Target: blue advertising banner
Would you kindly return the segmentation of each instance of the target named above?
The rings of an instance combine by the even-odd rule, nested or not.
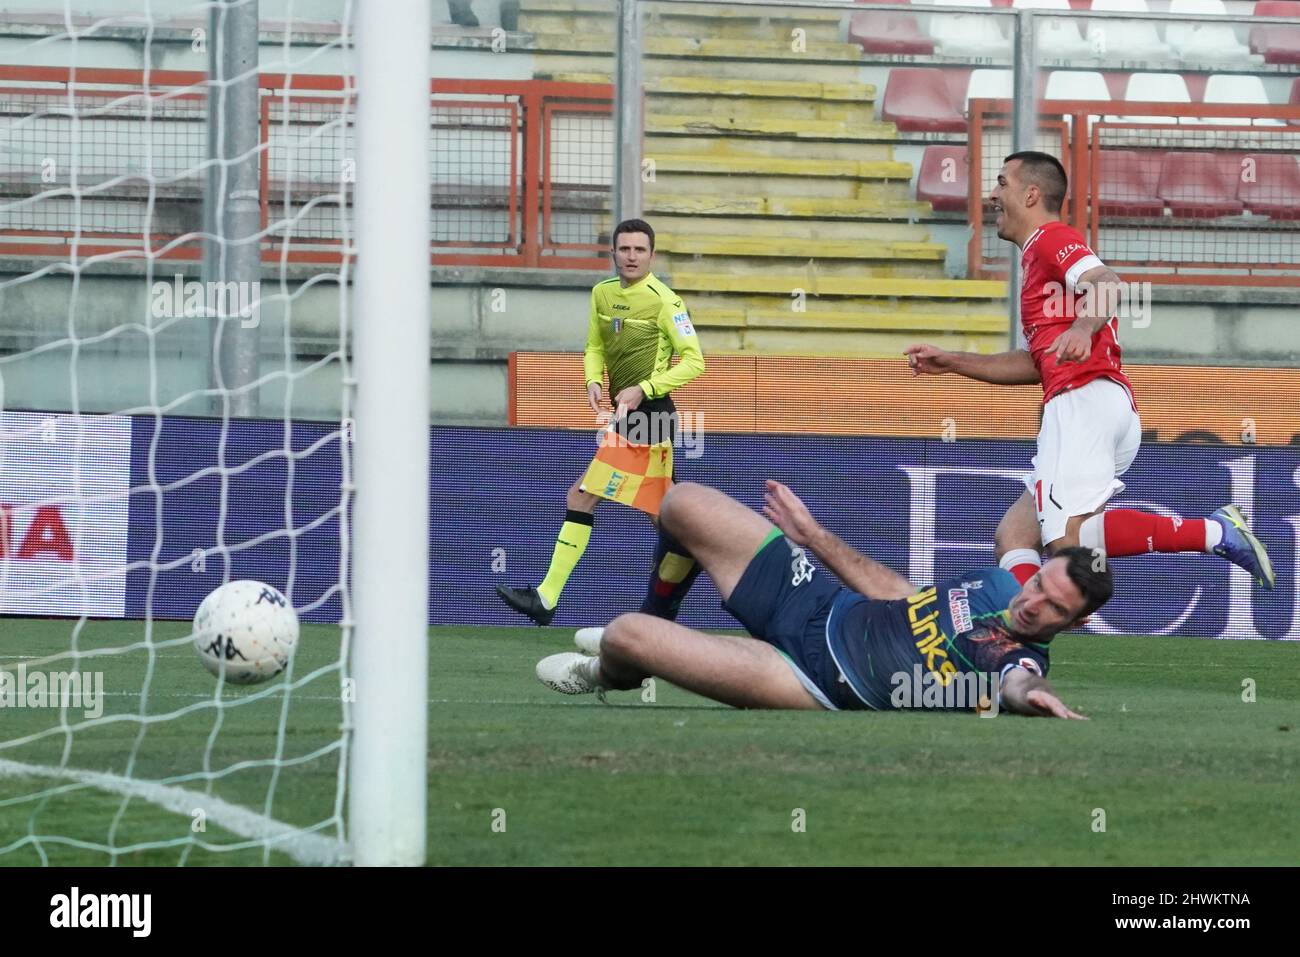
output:
[[[126,618],[191,618],[204,596],[226,580],[249,578],[272,584],[289,596],[305,621],[338,621],[341,614],[339,546],[340,462],[338,427],[320,423],[294,423],[288,429],[279,421],[251,420],[222,420],[140,416],[132,419]]]
[[[922,584],[992,562],[994,530],[1007,507],[1021,494],[1034,447],[1032,442],[773,435],[709,434],[698,459],[677,458],[677,478],[718,487],[751,507],[760,508],[765,477],[789,484],[823,523],[857,548]],[[1277,591],[1266,592],[1253,585],[1244,572],[1217,558],[1198,554],[1142,556],[1115,560],[1116,597],[1088,626],[1096,633],[1159,634],[1244,638],[1300,638],[1300,599],[1294,583],[1300,526],[1300,449],[1151,444],[1143,448],[1113,504],[1196,518],[1232,501],[1245,509],[1273,558],[1278,577]],[[543,577],[565,508],[564,493],[595,450],[591,433],[519,429],[435,429],[433,552],[434,622],[488,624],[527,623],[493,597],[496,583],[535,584]],[[591,544],[565,590],[554,624],[597,625],[639,605],[649,572],[654,532],[644,514],[604,504],[597,510]],[[681,623],[697,627],[738,627],[703,576],[682,608]]]
[[[204,595],[226,577],[258,577],[290,593],[307,621],[336,621],[340,615],[339,450],[337,427],[316,423],[243,422],[192,419],[139,417],[132,422],[127,617],[189,618]],[[694,458],[677,449],[677,477],[720,488],[753,508],[761,505],[764,478],[775,478],[791,486],[827,526],[858,548],[920,583],[989,563],[997,520],[1022,491],[1033,442],[708,433]],[[1238,569],[1207,555],[1155,555],[1115,560],[1116,597],[1088,626],[1097,633],[1164,634],[1234,638],[1300,638],[1300,597],[1293,581],[1300,554],[1300,449],[1181,445],[1145,445],[1112,504],[1195,517],[1231,501],[1247,510],[1279,573],[1276,592],[1261,591]],[[503,605],[493,592],[496,584],[535,584],[544,576],[565,508],[565,492],[595,452],[596,432],[519,428],[432,428],[431,433],[431,623],[533,626]],[[602,623],[639,606],[649,573],[655,531],[645,515],[607,502],[598,508],[591,543],[565,590],[554,624],[575,627]],[[735,628],[711,584],[703,576],[683,607],[681,622],[697,627]]]

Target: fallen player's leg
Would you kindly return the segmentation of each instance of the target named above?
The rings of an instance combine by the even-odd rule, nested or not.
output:
[[[691,484],[676,485],[664,500],[660,522],[712,578],[728,609],[756,638],[709,635],[646,615],[624,615],[599,634],[587,628],[578,636],[579,646],[600,656],[588,659],[574,653],[551,656],[538,664],[538,678],[555,690],[568,694],[637,688],[649,676],[659,677],[690,690],[736,707],[811,709],[842,706],[822,691],[838,674],[825,651],[824,626],[838,586],[824,576],[816,576],[802,549],[791,544],[777,528],[760,515],[717,490]]]
[[[708,634],[648,615],[626,613],[606,628],[600,644],[599,668],[601,685],[613,691],[639,688],[647,677],[658,677],[687,690],[738,708],[821,709],[821,704],[805,688],[780,652],[765,642],[747,637]]]

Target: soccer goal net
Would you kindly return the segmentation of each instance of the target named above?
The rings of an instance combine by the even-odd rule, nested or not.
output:
[[[349,770],[384,778],[377,784],[423,801],[425,572],[415,558],[426,537],[389,540],[408,571],[376,575],[353,529],[391,530],[393,512],[427,497],[427,400],[414,413],[384,406],[419,401],[419,383],[403,391],[401,360],[352,331],[391,291],[393,264],[427,268],[428,245],[388,255],[428,226],[408,187],[427,176],[427,157],[372,164],[371,192],[357,170],[379,154],[357,131],[379,139],[399,108],[418,113],[419,83],[399,64],[419,62],[428,112],[427,39],[402,45],[393,26],[340,0],[332,21],[295,16],[292,4],[228,0],[120,5],[55,1],[0,43],[0,613],[0,864],[418,863],[423,857],[423,806],[375,803],[375,783],[349,788]],[[238,660],[261,653],[243,610],[232,606],[198,643],[193,618],[205,595],[234,580],[257,580],[283,596],[301,623],[297,646],[281,673],[255,684],[235,683],[233,670],[209,674],[195,646]],[[374,83],[386,110],[357,115],[367,60],[358,33],[387,48],[399,75]],[[366,465],[364,450],[415,438],[416,452],[388,456],[387,473],[414,488],[383,491],[384,469]],[[357,649],[368,631],[405,632],[368,656]],[[427,357],[428,275],[421,289],[404,292],[422,312]],[[367,395],[368,371],[388,365],[389,381]],[[396,216],[392,189],[406,186],[408,213]],[[416,37],[421,14],[418,2],[402,12]],[[392,675],[395,657],[419,679]],[[393,759],[402,761],[407,785],[393,779]]]

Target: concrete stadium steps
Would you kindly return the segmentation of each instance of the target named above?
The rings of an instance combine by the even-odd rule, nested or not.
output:
[[[905,311],[947,312],[960,310],[974,301],[982,301],[981,312],[1003,311],[1008,286],[1000,281],[976,280],[840,277],[820,275],[815,269],[789,274],[734,275],[682,269],[670,274],[671,287],[689,301],[693,311],[704,309],[706,305],[725,311],[760,309],[789,309],[793,290],[802,289],[806,296],[806,307],[809,314],[815,307],[823,309],[880,311],[882,299]]]
[[[894,354],[921,338],[953,348],[992,351],[1004,347],[1007,333],[1005,283],[945,279],[946,248],[915,222],[932,211],[911,193],[912,165],[894,160],[895,125],[875,120],[876,87],[862,81],[860,47],[840,41],[841,11],[726,9],[648,4],[642,70],[645,87],[644,157],[653,162],[653,178],[644,184],[644,214],[657,227],[660,270],[684,297],[711,350],[757,350],[801,353]],[[612,7],[593,0],[525,0],[521,28],[534,31],[536,75],[568,82],[607,83],[612,80],[614,35]],[[789,32],[810,19],[805,52],[794,52]],[[791,309],[795,288],[807,294],[800,312]]]
[[[760,114],[680,114],[648,113],[645,119],[645,134],[718,135],[743,135],[806,139],[832,139],[842,141],[876,141],[897,139],[897,131],[894,123],[882,122],[865,123],[785,118]]]
[[[795,120],[828,121],[854,126],[872,126],[875,122],[875,87],[867,84],[841,84],[787,81],[744,80],[673,75],[650,80],[645,83],[647,112],[657,115],[697,115],[778,117]]]
[[[921,242],[892,242],[875,240],[833,241],[814,239],[710,235],[682,236],[661,232],[656,235],[658,269],[673,275],[682,272],[724,272],[732,276],[756,275],[809,276],[819,276],[887,278],[944,278],[945,247],[941,244]]]
[[[642,63],[643,82],[666,76],[758,81],[815,82],[837,85],[850,84],[861,81],[861,63],[851,59],[827,61],[798,57],[787,60],[752,61],[743,59],[719,59],[696,55],[669,57],[645,56]],[[541,79],[552,79],[582,73],[588,77],[583,82],[612,83],[613,60],[612,50],[591,52],[542,50],[536,51],[524,46],[520,52],[534,52],[534,77]]]
[[[664,212],[655,216],[656,234],[682,238],[699,237],[743,237],[747,240],[768,240],[770,249],[780,251],[787,242],[815,240],[825,244],[847,242],[927,243],[929,236],[928,229],[923,225],[898,222],[879,222],[844,220],[784,220],[753,218],[712,217]],[[612,224],[606,224],[606,229],[612,229]]]
[[[778,6],[747,8],[650,4],[644,6],[644,32],[646,36],[731,38],[746,41],[756,37],[791,43],[796,29],[802,30],[807,43],[840,41],[843,15],[838,11],[801,10]],[[609,0],[525,0],[520,7],[518,25],[519,31],[537,33],[578,33],[610,36],[614,35],[616,6]]]
[[[806,199],[849,200],[878,205],[912,201],[907,180],[881,181],[752,174],[708,173],[686,170],[676,171],[656,165],[654,180],[643,185],[646,197],[665,193],[671,195],[693,195],[726,194],[741,190],[771,198],[786,197]]]
[[[922,340],[949,349],[990,353],[1005,349],[1009,323],[1005,313],[964,311],[960,313],[910,312],[903,309],[880,310],[879,305],[851,311],[825,309],[796,313],[789,309],[756,308],[733,310],[698,304],[701,296],[688,299],[693,322],[700,331],[709,354],[733,352],[761,352],[779,354],[850,355],[900,355],[907,346]]]
[[[793,138],[743,137],[738,136],[663,133],[645,135],[644,156],[658,160],[667,155],[707,156],[714,159],[759,160],[781,160],[785,159],[808,160],[815,155],[817,162],[884,162],[893,160],[893,147],[889,142],[866,143],[851,141],[824,140],[813,142]]]
[[[869,181],[909,181],[912,174],[911,164],[892,160],[844,161],[776,157],[768,155],[748,156],[721,156],[708,153],[678,153],[654,158],[656,175],[668,173],[709,175],[732,174],[746,177],[747,182],[753,177],[777,179],[801,178],[811,182],[822,179]]]
[[[643,205],[648,216],[664,212],[716,216],[792,217],[814,219],[913,219],[929,216],[931,209],[929,203],[883,196],[854,199],[712,194],[689,194],[671,193],[665,190],[653,191],[646,189]]]
[[[943,256],[930,260],[881,256],[871,258],[831,259],[812,257],[783,257],[766,253],[760,256],[749,257],[732,255],[713,257],[675,253],[666,247],[656,256],[657,268],[670,275],[686,270],[705,270],[723,272],[734,277],[778,275],[791,278],[791,284],[806,288],[811,281],[808,276],[820,277],[890,279],[943,279],[945,275]]]
[[[880,240],[876,239],[835,241],[816,238],[804,238],[738,235],[683,235],[659,230],[656,234],[656,247],[659,252],[667,252],[684,259],[692,256],[750,258],[786,258],[802,260],[903,260],[921,262],[943,262],[946,247],[939,243]]]
[[[650,58],[700,58],[722,60],[771,61],[799,65],[815,62],[840,62],[856,65],[862,61],[862,47],[847,42],[809,41],[805,50],[796,51],[788,40],[744,39],[709,37],[702,38],[648,35],[643,37],[643,55]],[[576,33],[532,33],[531,51],[535,53],[579,53],[613,56],[614,34],[605,35]]]

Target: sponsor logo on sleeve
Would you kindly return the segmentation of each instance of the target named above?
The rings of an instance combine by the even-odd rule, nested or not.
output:
[[[673,314],[673,321],[680,335],[685,336],[692,336],[695,334],[694,329],[687,311],[683,311]]]
[[[948,596],[949,608],[955,632],[959,634],[969,631],[973,627],[968,598],[968,591],[965,587],[948,589]]]
[[[1073,253],[1080,250],[1087,250],[1086,244],[1075,242],[1067,244],[1058,251],[1056,259],[1058,264],[1062,264]]]

